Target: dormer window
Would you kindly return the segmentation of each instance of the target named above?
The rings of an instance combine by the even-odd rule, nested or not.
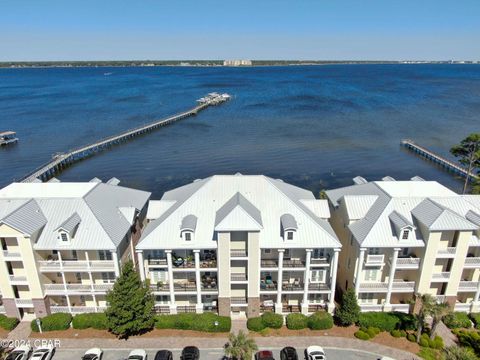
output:
[[[410,232],[410,230],[406,229],[404,230],[403,231],[402,236],[402,240],[408,240]]]
[[[62,242],[67,242],[69,241],[69,237],[67,233],[63,232],[61,232],[60,235]]]
[[[293,240],[294,236],[294,232],[292,231],[287,231],[287,240]]]
[[[186,215],[182,220],[182,221],[180,229],[180,234],[183,240],[186,241],[191,241],[193,240],[193,236],[196,229],[197,219],[197,217],[193,215]]]
[[[284,240],[294,240],[294,233],[297,231],[298,227],[297,223],[293,215],[289,214],[283,214],[280,219],[281,229],[283,233],[283,236]]]
[[[192,233],[190,232],[184,232],[184,240],[187,241],[191,241],[192,239]]]

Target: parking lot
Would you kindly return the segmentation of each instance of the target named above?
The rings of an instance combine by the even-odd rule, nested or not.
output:
[[[356,350],[340,349],[324,348],[328,360],[376,360],[381,357],[372,353],[363,352]],[[80,359],[86,350],[61,349],[57,349],[56,355],[54,356],[54,360],[71,360]],[[102,360],[121,360],[126,359],[129,353],[130,349],[109,349],[104,351],[104,355]],[[216,349],[200,349],[200,360],[219,360],[224,356],[223,349],[218,348]],[[275,360],[280,360],[280,349],[264,348],[260,348],[263,350],[272,350],[274,355]],[[174,360],[179,360],[180,358],[181,348],[172,350]],[[147,350],[149,360],[154,360],[154,357],[157,350]],[[303,348],[298,348],[297,351],[300,359],[304,358],[303,354],[304,350]]]

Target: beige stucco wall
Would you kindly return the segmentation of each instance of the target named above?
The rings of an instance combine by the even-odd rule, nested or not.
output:
[[[217,254],[218,275],[219,297],[230,297],[230,276],[231,272],[230,267],[230,232],[219,232],[218,235],[218,256]]]
[[[248,247],[249,251],[248,264],[248,297],[259,297],[260,277],[260,255],[259,236],[259,232],[250,232],[248,235]]]

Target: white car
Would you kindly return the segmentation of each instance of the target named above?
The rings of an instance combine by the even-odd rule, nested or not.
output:
[[[101,349],[97,348],[93,348],[88,350],[87,350],[82,358],[82,360],[101,360],[103,355],[103,351]]]
[[[6,358],[6,360],[27,360],[32,352],[32,350],[30,346],[25,345],[21,345],[10,352]]]
[[[318,346],[310,346],[306,349],[307,359],[310,360],[326,360],[326,356],[324,351],[322,347]]]
[[[128,357],[127,360],[147,360],[147,354],[145,350],[141,349],[135,349],[130,352]]]
[[[29,359],[34,360],[50,360],[52,359],[54,354],[55,354],[55,347],[51,346],[44,346],[37,348],[33,353],[31,358]]]

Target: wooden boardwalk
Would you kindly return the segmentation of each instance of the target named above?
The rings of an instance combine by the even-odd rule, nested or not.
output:
[[[417,154],[431,161],[460,176],[465,177],[469,176],[472,178],[479,178],[479,176],[471,172],[469,173],[467,169],[429,150],[424,147],[417,144],[412,140],[408,139],[401,140],[401,145],[412,151]]]
[[[79,147],[68,152],[55,155],[50,161],[37,168],[25,176],[19,181],[23,182],[46,181],[67,167],[76,162],[93,155],[110,147],[121,143],[164,126],[194,115],[210,106],[220,104],[226,101],[230,98],[219,94],[206,98],[202,98],[202,101],[195,107],[189,110],[164,119],[155,121],[146,125],[134,128],[113,136],[108,137],[97,141],[91,144]]]

